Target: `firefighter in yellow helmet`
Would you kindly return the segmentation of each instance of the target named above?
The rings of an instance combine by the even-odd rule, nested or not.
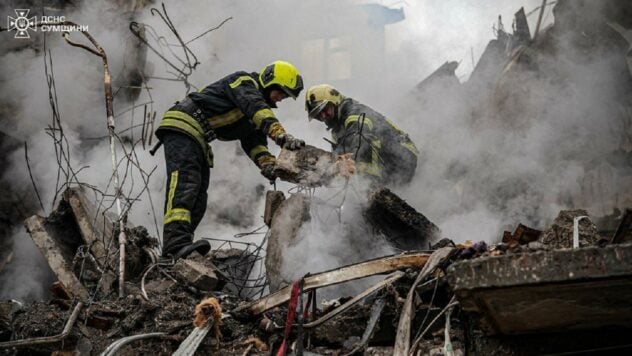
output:
[[[260,169],[263,176],[272,181],[276,179],[274,175],[275,157],[268,150],[267,137],[280,146],[294,151],[305,145],[304,141],[287,133],[271,109],[276,107],[276,103],[289,97],[296,98],[303,88],[302,77],[293,65],[284,61],[276,61],[264,67],[259,73],[240,71],[229,75],[207,86],[198,92],[188,94],[186,98],[178,102],[165,113],[156,134],[164,146],[167,174],[167,183],[163,229],[163,246],[162,253],[164,257],[184,258],[194,250],[206,255],[211,246],[204,240],[193,241],[194,232],[206,210],[210,171],[213,164],[213,156],[209,142],[215,140],[226,141],[239,140],[244,151]]]
[[[351,154],[356,163],[357,172],[371,178],[375,182],[383,184],[407,184],[412,180],[417,166],[418,150],[407,134],[396,126],[393,122],[381,114],[367,106],[349,97],[343,95],[331,85],[321,84],[308,88],[305,98],[305,105],[309,120],[315,119],[325,123],[328,130],[332,130],[333,144],[333,150],[338,154]]]

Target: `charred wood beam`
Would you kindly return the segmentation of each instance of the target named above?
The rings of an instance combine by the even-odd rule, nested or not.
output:
[[[304,280],[304,292],[323,287],[342,283],[357,279],[379,274],[388,273],[397,270],[408,268],[418,268],[423,267],[430,256],[428,253],[414,252],[412,253],[389,256],[375,259],[308,276]],[[245,304],[234,309],[231,313],[238,313],[247,311],[252,315],[258,315],[270,309],[280,305],[286,302],[290,299],[291,286],[287,286],[274,293],[256,301]]]
[[[360,342],[356,345],[352,351],[348,352],[345,356],[354,355],[358,353],[363,354],[364,350],[368,344],[374,333],[377,325],[379,321],[385,306],[385,302],[384,298],[379,298],[373,303],[369,320]]]
[[[432,254],[412,285],[409,291],[404,305],[400,314],[394,350],[394,355],[399,356],[408,356],[410,348],[410,330],[413,313],[413,302],[417,285],[430,275],[438,267],[447,259],[451,256],[456,249],[452,247],[445,247],[436,251]]]

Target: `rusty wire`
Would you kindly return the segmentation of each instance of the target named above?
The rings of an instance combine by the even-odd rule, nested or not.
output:
[[[219,246],[213,250],[221,250],[227,246],[230,249],[238,249],[242,252],[236,257],[237,261],[228,265],[226,270],[220,271],[229,276],[228,284],[231,284],[237,291],[238,296],[249,299],[258,294],[262,296],[268,285],[267,278],[263,269],[263,260],[266,256],[262,253],[270,231],[264,232],[259,232],[266,226],[264,225],[250,232],[237,234],[233,237],[240,238],[250,235],[265,234],[260,244],[247,242],[205,237],[201,238],[210,241],[220,242]],[[256,264],[259,266],[258,272],[254,272]],[[240,275],[245,275],[245,277],[237,277]],[[239,246],[239,248],[234,247]]]
[[[189,78],[200,62],[195,54],[188,46],[188,44],[221,27],[228,21],[232,19],[232,17],[225,19],[217,26],[206,31],[192,39],[186,42],[183,41],[175,26],[171,20],[164,4],[165,3],[161,3],[162,11],[156,8],[151,8],[151,12],[152,16],[158,16],[169,30],[171,35],[176,38],[178,44],[172,44],[167,41],[166,36],[161,35],[151,26],[147,24],[134,21],[130,22],[129,29],[132,34],[164,62],[166,66],[173,71],[167,70],[165,71],[174,77],[162,77],[152,76],[153,79],[182,82],[185,86],[187,94],[191,88],[199,89],[189,81]],[[184,59],[171,48],[181,48]],[[172,58],[180,64],[177,64],[166,56],[165,49],[169,52]],[[147,33],[155,45],[151,44],[147,39],[145,35]]]

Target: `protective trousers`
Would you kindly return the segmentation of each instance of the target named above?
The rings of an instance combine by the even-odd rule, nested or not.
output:
[[[169,131],[160,136],[164,147],[167,175],[167,185],[165,203],[165,212],[163,224],[163,256],[173,255],[183,247],[192,243],[194,232],[205,213],[207,201],[207,190],[209,185],[210,169],[205,154],[197,142],[186,134],[174,131]]]

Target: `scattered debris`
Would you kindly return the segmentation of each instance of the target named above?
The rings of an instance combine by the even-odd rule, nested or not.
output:
[[[387,240],[395,247],[402,250],[416,250],[428,248],[431,242],[438,238],[440,234],[440,230],[437,226],[395,194],[390,190],[385,187],[371,193],[369,200],[369,206],[366,210],[366,215],[367,219],[377,230],[381,231]]]
[[[313,146],[307,145],[301,149],[296,151],[291,151],[283,148],[277,159],[276,172],[280,179],[308,187],[315,187],[329,184],[336,176],[347,178],[351,177],[355,172],[355,164],[351,158],[351,154],[337,155],[331,152],[323,150]]]
[[[61,235],[54,232],[50,232],[46,225],[44,217],[34,216],[25,221],[26,227],[30,234],[33,241],[47,260],[49,265],[55,274],[65,290],[69,291],[72,296],[76,296],[83,300],[87,300],[89,296],[88,292],[83,286],[79,280],[71,270],[73,256],[60,238],[55,238]]]
[[[202,263],[191,259],[179,259],[176,263],[173,269],[174,271],[175,278],[182,283],[197,288],[198,290],[207,292],[215,290],[218,285],[219,280],[213,269],[206,266]]]
[[[513,233],[507,230],[499,244],[468,241],[457,244],[441,237],[439,227],[387,188],[371,191],[362,215],[389,244],[407,252],[346,265],[322,272],[315,270],[295,281],[282,274],[287,249],[297,243],[299,229],[312,219],[311,205],[316,198],[302,193],[331,182],[337,176],[348,178],[355,168],[348,156],[340,156],[309,146],[295,152],[281,150],[277,172],[282,179],[300,184],[300,191],[287,197],[279,191],[267,192],[264,222],[270,229],[263,240],[268,242],[265,257],[267,282],[252,278],[254,266],[261,264],[261,245],[254,255],[246,248],[217,248],[206,256],[194,255],[176,262],[158,259],[157,242],[143,227],[135,227],[98,210],[82,188],[67,189],[56,211],[46,218],[32,215],[24,224],[58,280],[52,285],[52,300],[24,304],[14,301],[0,303],[0,350],[21,354],[209,354],[246,355],[256,352],[308,354],[423,355],[579,353],[630,349],[629,332],[632,328],[632,209],[616,215],[618,228],[598,229],[586,210],[562,210],[549,228],[535,228],[519,223]],[[506,33],[499,18],[496,39],[489,44],[466,85],[461,85],[455,74],[458,62],[447,62],[417,86],[421,94],[447,87],[456,99],[469,96],[495,108],[490,120],[512,116],[509,110],[531,93],[516,82],[520,75],[538,72],[539,52],[551,51],[561,33],[587,48],[617,46],[616,26],[600,24],[592,13],[576,20],[577,1],[557,0],[555,16],[563,28],[540,29],[540,19],[532,38],[524,8],[516,13],[514,33]],[[322,288],[380,274],[368,289],[354,295],[345,295],[318,308],[317,291]],[[625,11],[618,13],[615,1],[608,1],[608,17],[624,24],[630,21]],[[242,291],[249,288],[270,293],[254,299],[243,297]],[[131,31],[145,44],[144,28],[136,22]],[[488,88],[486,92],[464,95],[471,87]],[[144,63],[146,49],[139,51],[138,66]],[[124,95],[134,99],[137,88]],[[520,122],[504,122],[518,129]],[[183,78],[188,87],[188,69]],[[590,178],[580,184],[591,186]],[[124,248],[115,247],[122,240]]]
[[[566,210],[561,211],[551,227],[543,232],[540,240],[543,244],[558,248],[569,248],[573,247],[573,230],[574,218],[581,216],[589,216],[585,210]],[[600,238],[597,234],[597,227],[588,219],[583,219],[579,221],[579,242],[580,246],[587,246],[596,244]]]
[[[513,234],[509,231],[505,231],[502,238],[502,242],[509,245],[518,244],[524,245],[538,240],[542,233],[542,231],[528,227],[520,223],[516,228]]]

